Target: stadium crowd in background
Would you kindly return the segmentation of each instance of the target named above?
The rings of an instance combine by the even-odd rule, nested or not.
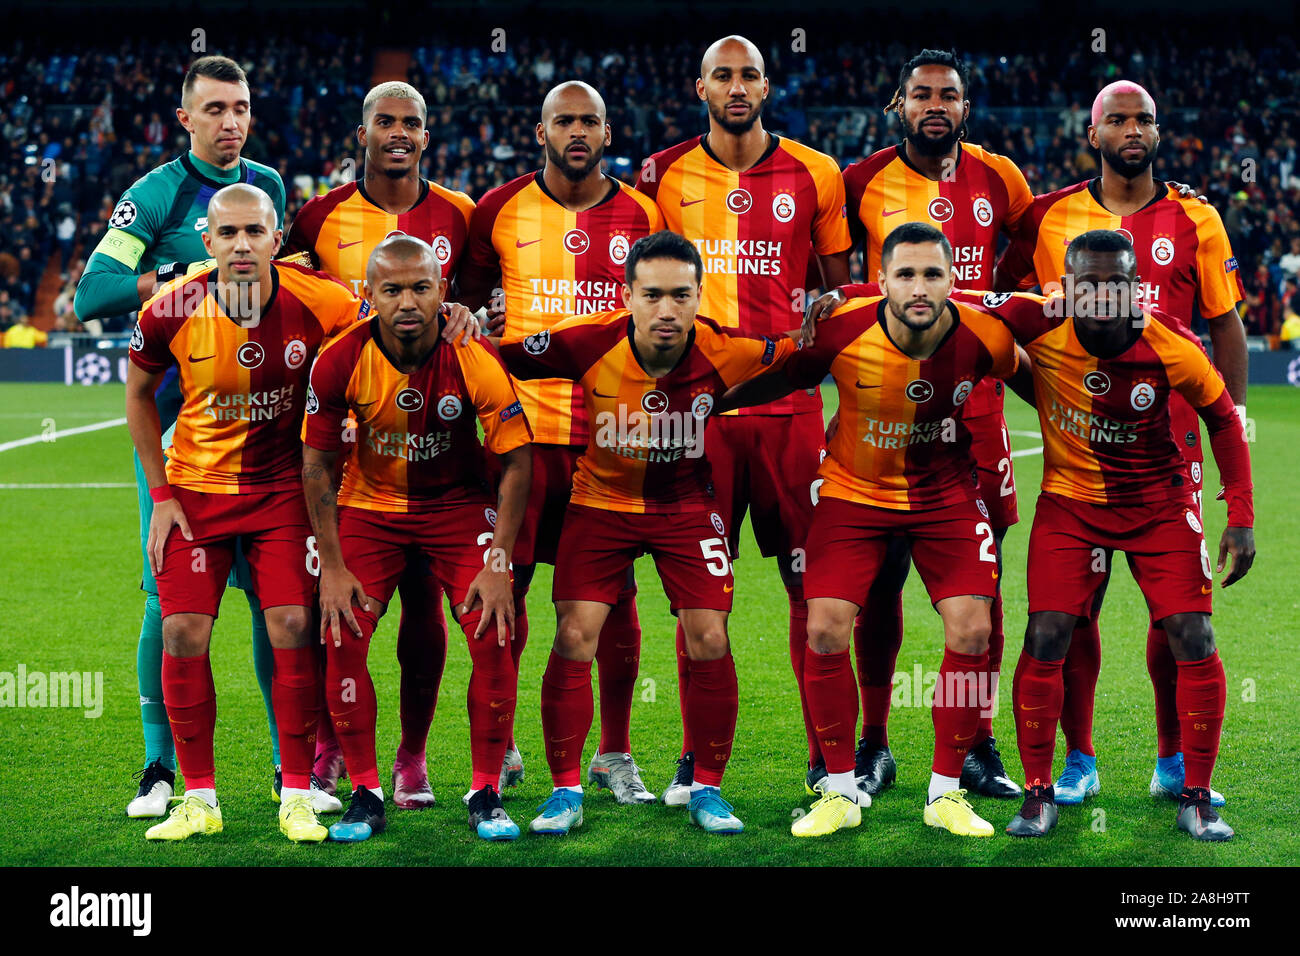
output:
[[[1162,144],[1155,175],[1192,184],[1220,210],[1240,264],[1248,301],[1242,315],[1250,335],[1278,335],[1300,306],[1300,174],[1294,43],[1286,36],[1250,52],[1201,49],[1174,29],[1145,39],[1141,49],[1118,40],[1107,55],[1096,55],[1067,34],[1036,34],[1034,53],[1001,55],[1005,42],[971,34],[960,53],[971,66],[972,140],[1014,159],[1037,195],[1094,175],[1098,160],[1086,143],[1087,108],[1098,88],[1121,76],[1147,86],[1161,101]],[[181,79],[194,54],[187,45],[132,39],[117,44],[61,42],[31,49],[16,39],[0,59],[0,332],[35,310],[37,288],[48,267],[57,268],[62,286],[75,282],[77,244],[83,255],[98,242],[113,204],[129,184],[186,148],[186,136],[175,119]],[[700,54],[696,42],[612,44],[604,38],[548,43],[522,37],[503,53],[424,40],[413,45],[406,79],[427,96],[432,141],[424,159],[424,176],[474,197],[536,167],[536,103],[559,78],[583,78],[604,93],[614,138],[607,155],[612,173],[631,183],[643,158],[704,129],[704,114],[692,88]],[[306,200],[356,176],[358,159],[353,120],[372,81],[376,46],[359,33],[320,33],[221,37],[220,46],[248,68],[256,100],[254,129],[244,155],[277,168],[287,186],[289,221]],[[766,124],[848,164],[900,138],[895,120],[883,117],[905,49],[895,37],[892,42],[845,42],[836,49],[792,54],[786,41],[764,50],[774,84]],[[61,295],[57,329],[75,332],[79,327]],[[105,332],[126,329],[129,315],[104,324]],[[38,326],[50,325],[50,316],[32,316]]]

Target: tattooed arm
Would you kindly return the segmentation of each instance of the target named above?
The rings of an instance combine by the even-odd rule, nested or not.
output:
[[[325,642],[327,630],[331,632],[335,646],[340,646],[342,641],[339,619],[343,618],[357,637],[361,637],[361,629],[353,614],[352,605],[357,605],[368,611],[369,604],[360,581],[346,569],[342,557],[338,526],[336,463],[339,454],[334,451],[323,451],[303,444],[303,485],[308,510],[319,552],[320,571],[321,643]]]

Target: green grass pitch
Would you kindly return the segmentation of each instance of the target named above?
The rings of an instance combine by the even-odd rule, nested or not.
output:
[[[461,638],[453,636],[428,754],[437,807],[423,812],[389,811],[389,832],[362,845],[291,846],[277,830],[264,714],[252,668],[243,596],[229,592],[215,631],[212,654],[218,693],[217,766],[226,832],[176,845],[149,845],[142,836],[151,821],[129,821],[123,813],[143,754],[134,667],[143,596],[138,589],[140,558],[129,437],[121,424],[0,451],[0,520],[5,586],[0,594],[0,670],[102,672],[105,705],[95,720],[74,709],[0,709],[6,805],[0,864],[155,865],[606,864],[657,865],[1276,865],[1300,860],[1300,812],[1290,790],[1300,755],[1300,684],[1293,643],[1300,624],[1296,579],[1300,534],[1295,450],[1300,447],[1300,391],[1256,386],[1250,397],[1259,557],[1243,582],[1216,595],[1215,626],[1228,677],[1227,716],[1214,784],[1229,796],[1224,815],[1239,832],[1229,845],[1198,845],[1174,828],[1174,805],[1146,794],[1155,752],[1152,695],[1144,664],[1146,609],[1127,569],[1117,570],[1102,617],[1103,658],[1095,724],[1103,792],[1080,808],[1063,808],[1058,829],[1048,840],[1016,841],[1000,833],[1018,804],[977,798],[974,803],[999,831],[992,840],[964,840],[925,827],[920,820],[932,744],[931,716],[923,706],[895,707],[890,728],[900,781],[865,813],[862,827],[810,843],[790,837],[792,814],[809,805],[803,791],[804,741],[787,651],[786,597],[772,562],[760,559],[748,531],[736,569],[736,607],[729,623],[742,696],[737,737],[724,791],[748,827],[740,837],[713,837],[691,827],[682,809],[618,807],[608,793],[588,791],[585,826],[564,840],[525,837],[514,844],[485,844],[470,833],[460,799],[470,776],[465,704],[469,660]],[[651,790],[660,791],[673,771],[679,739],[672,619],[652,564],[645,558],[637,566],[644,645],[632,723],[633,747]],[[527,781],[506,798],[506,808],[524,828],[550,788],[540,742],[539,691],[553,627],[549,568],[542,567],[530,593],[531,640],[522,662],[516,734],[527,766]],[[0,384],[0,444],[122,417],[123,388]],[[1004,582],[1008,639],[996,732],[1011,775],[1021,773],[1009,716],[1010,685],[1025,620],[1024,554],[1043,460],[1031,452],[1015,460],[1022,520],[1006,537]],[[897,670],[937,671],[942,651],[941,628],[914,573],[906,589],[906,637]],[[379,766],[389,766],[398,740],[394,610],[377,633],[370,659],[380,699]],[[1037,447],[1034,413],[1010,398],[1008,416],[1015,449]],[[1222,504],[1206,500],[1207,528],[1212,556],[1226,518]],[[105,488],[18,488],[15,484],[117,483]],[[1218,487],[1217,471],[1207,462],[1205,487]],[[594,727],[583,760],[598,741]],[[1056,770],[1065,756],[1058,737]]]

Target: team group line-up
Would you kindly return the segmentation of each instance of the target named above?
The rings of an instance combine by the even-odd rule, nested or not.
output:
[[[365,175],[308,201],[284,236],[285,188],[274,170],[240,157],[252,119],[248,78],[233,60],[209,55],[191,65],[177,112],[192,149],[137,181],[118,202],[76,293],[81,318],[140,310],[131,345],[125,412],[137,459],[146,606],[137,659],[146,758],[128,817],[164,817],[145,836],[166,841],[222,831],[214,768],[215,690],[207,651],[227,580],[249,599],[256,673],[266,702],[280,830],[293,842],[369,840],[387,827],[375,746],[377,703],[366,661],[371,636],[398,592],[401,732],[390,799],[399,810],[433,806],[424,753],[449,641],[444,594],[470,649],[468,825],[481,839],[513,840],[521,834],[500,799],[525,773],[514,738],[518,665],[530,633],[525,598],[538,561],[554,565],[555,634],[541,688],[541,727],[554,788],[528,829],[564,835],[583,823],[583,749],[594,718],[592,661],[600,683],[600,741],[584,777],[626,805],[654,803],[631,752],[630,715],[641,643],[633,559],[651,554],[676,618],[682,753],[663,799],[712,834],[744,830],[720,789],[735,734],[739,690],[727,632],[740,527],[748,511],[760,554],[774,558],[789,599],[789,652],[809,747],[804,787],[815,802],[790,828],[796,838],[850,829],[898,773],[886,730],[908,569],[914,564],[943,623],[944,653],[932,709],[935,743],[923,823],[965,837],[994,835],[966,794],[1023,801],[1005,831],[1039,838],[1100,787],[1091,732],[1100,650],[1097,620],[1115,551],[1124,552],[1151,611],[1146,655],[1157,707],[1152,794],[1176,801],[1178,827],[1200,841],[1232,838],[1211,783],[1225,707],[1225,679],[1210,622],[1214,572],[1232,585],[1254,561],[1252,488],[1245,432],[1246,353],[1236,263],[1219,215],[1187,188],[1152,176],[1160,136],[1153,97],[1124,80],[1098,92],[1087,137],[1102,159],[1100,177],[1035,198],[1013,161],[966,142],[968,71],[953,53],[926,49],[902,65],[893,102],[903,140],[849,166],[762,127],[769,82],[757,47],[733,35],[707,48],[696,85],[709,131],[645,159],[635,189],[603,174],[611,132],[599,92],[577,80],[552,88],[535,127],[544,166],[473,200],[419,176],[431,134],[421,93],[403,82],[380,83],[366,95],[357,131]],[[1025,786],[1007,777],[990,717],[1003,657],[1001,541],[1019,515],[1002,399],[1008,387],[1039,412],[1045,469],[1028,546],[1028,626],[1013,676],[1012,709]],[[1200,419],[1206,422],[1228,520],[1213,569],[1202,526]],[[354,789],[339,823],[322,826],[344,772]],[[839,393],[839,411],[825,423],[818,387],[829,374]],[[1196,309],[1207,320],[1215,364],[1189,329]],[[861,245],[866,284],[850,285],[850,254]],[[1052,776],[1058,723],[1068,746],[1063,770]]]

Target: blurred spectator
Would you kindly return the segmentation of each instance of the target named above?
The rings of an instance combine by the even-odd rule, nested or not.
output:
[[[19,316],[16,323],[4,331],[3,342],[4,348],[28,348],[45,347],[48,340],[47,333],[36,328],[31,323],[30,316],[24,313]]]

